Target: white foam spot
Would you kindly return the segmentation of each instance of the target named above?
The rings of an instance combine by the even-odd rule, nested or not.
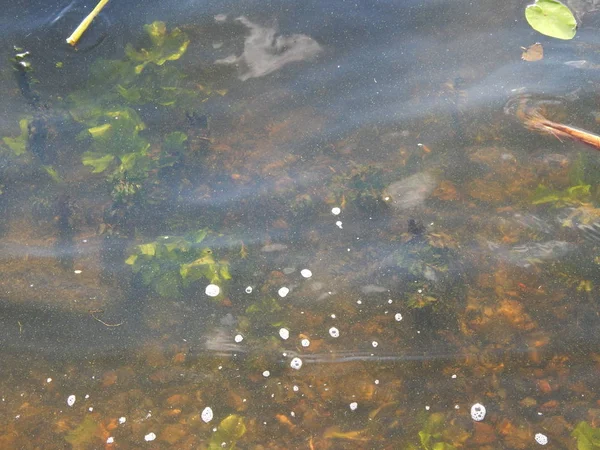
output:
[[[270,376],[270,372],[267,370],[268,371],[265,371],[261,374],[266,378]]]
[[[358,406],[357,402],[351,402],[349,406],[352,411],[355,411],[356,410]]]
[[[298,386],[294,385],[292,389],[293,389],[294,392],[298,392],[299,388]]]
[[[81,274],[82,272],[82,270],[74,270],[74,273],[77,274]]]
[[[307,338],[303,339],[302,338],[301,343],[302,347],[309,347],[310,343],[309,339],[305,339]]]
[[[146,442],[154,441],[156,438],[156,434],[152,432],[151,432],[147,434],[146,434],[144,438]]]
[[[286,340],[288,339],[290,335],[289,330],[285,328],[281,328],[279,331],[279,333],[280,337],[284,340]]]
[[[244,339],[242,335],[240,334],[239,334],[234,337],[234,341],[237,343],[241,343],[243,340]]]
[[[341,209],[339,207],[335,207],[331,209],[331,213],[334,215],[339,215],[341,213]]]
[[[342,221],[336,221],[335,225],[336,223],[336,227],[337,226],[341,229],[343,229],[342,225]]]
[[[401,313],[396,313],[395,316],[394,315],[396,321],[400,321],[404,318],[403,317]]]
[[[287,296],[290,291],[289,288],[285,287],[283,287],[278,290],[278,292],[279,296],[283,298]]]
[[[206,423],[207,423],[211,422],[214,416],[213,413],[212,409],[209,407],[205,407],[201,414],[201,419]]]
[[[71,407],[75,404],[76,400],[76,396],[74,395],[70,395],[67,399],[67,404],[70,408]]]
[[[312,274],[311,270],[307,269],[302,269],[300,273],[305,278],[309,278],[313,275]]]
[[[47,378],[46,381],[47,383],[51,383],[52,382],[52,378]]]
[[[219,295],[220,291],[220,287],[214,284],[209,284],[208,286],[207,284],[205,291],[206,295],[210,296],[211,297],[215,297]]]
[[[377,341],[373,341],[372,344],[372,345],[374,348],[378,347],[378,343]]]
[[[303,363],[301,359],[297,357],[296,357],[291,360],[290,365],[291,368],[298,370],[301,368]]]
[[[106,441],[107,444],[111,444],[114,443],[114,437],[108,437]]]
[[[547,436],[541,433],[537,433],[536,435],[535,433],[535,439],[538,444],[543,445],[547,445],[548,441],[548,440]]]
[[[253,289],[252,286],[248,286],[245,288],[245,292],[248,294],[252,293]]]
[[[127,420],[126,417],[122,416],[124,417],[120,417],[118,420],[119,424],[124,424],[126,421]]]
[[[471,406],[471,416],[474,421],[483,421],[485,417],[486,413],[486,407],[481,404],[477,403]]]
[[[335,338],[339,337],[339,330],[337,328],[333,327],[332,326],[329,330],[329,333],[331,337]]]

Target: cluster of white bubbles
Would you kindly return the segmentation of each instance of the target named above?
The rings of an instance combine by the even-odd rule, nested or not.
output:
[[[75,404],[76,400],[76,396],[74,395],[70,395],[67,399],[67,404],[70,408],[71,407]]]
[[[291,360],[290,365],[291,368],[298,370],[302,367],[302,363],[303,364],[301,359],[297,357],[296,357]]]
[[[331,337],[335,338],[339,337],[339,331],[336,327],[332,327],[329,329],[329,333]]]
[[[279,296],[283,298],[287,296],[290,291],[289,288],[285,287],[281,287],[278,291]]]
[[[147,434],[146,434],[144,438],[146,442],[154,441],[156,438],[156,434],[152,432],[151,432]]]
[[[479,403],[477,403],[471,406],[471,416],[474,421],[483,421],[485,417],[486,413],[486,407]]]
[[[538,433],[535,435],[535,439],[538,444],[543,445],[547,445],[548,441],[548,437],[545,435],[541,433]]]

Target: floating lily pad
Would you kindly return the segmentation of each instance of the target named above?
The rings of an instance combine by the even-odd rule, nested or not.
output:
[[[560,39],[567,40],[571,39],[575,36],[577,24],[576,20],[569,8],[557,0],[536,0],[535,3],[527,6],[525,12],[526,19],[532,28],[541,33],[548,36]]]

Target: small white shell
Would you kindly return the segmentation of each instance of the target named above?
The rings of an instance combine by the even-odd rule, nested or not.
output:
[[[213,412],[211,408],[209,407],[205,407],[201,414],[201,419],[206,423],[208,423],[212,421],[213,417]]]

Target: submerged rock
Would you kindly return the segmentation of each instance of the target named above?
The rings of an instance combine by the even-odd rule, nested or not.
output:
[[[409,209],[417,206],[425,201],[433,191],[437,185],[437,180],[433,175],[427,172],[420,172],[390,184],[384,192],[384,198],[394,209],[401,210]]]

